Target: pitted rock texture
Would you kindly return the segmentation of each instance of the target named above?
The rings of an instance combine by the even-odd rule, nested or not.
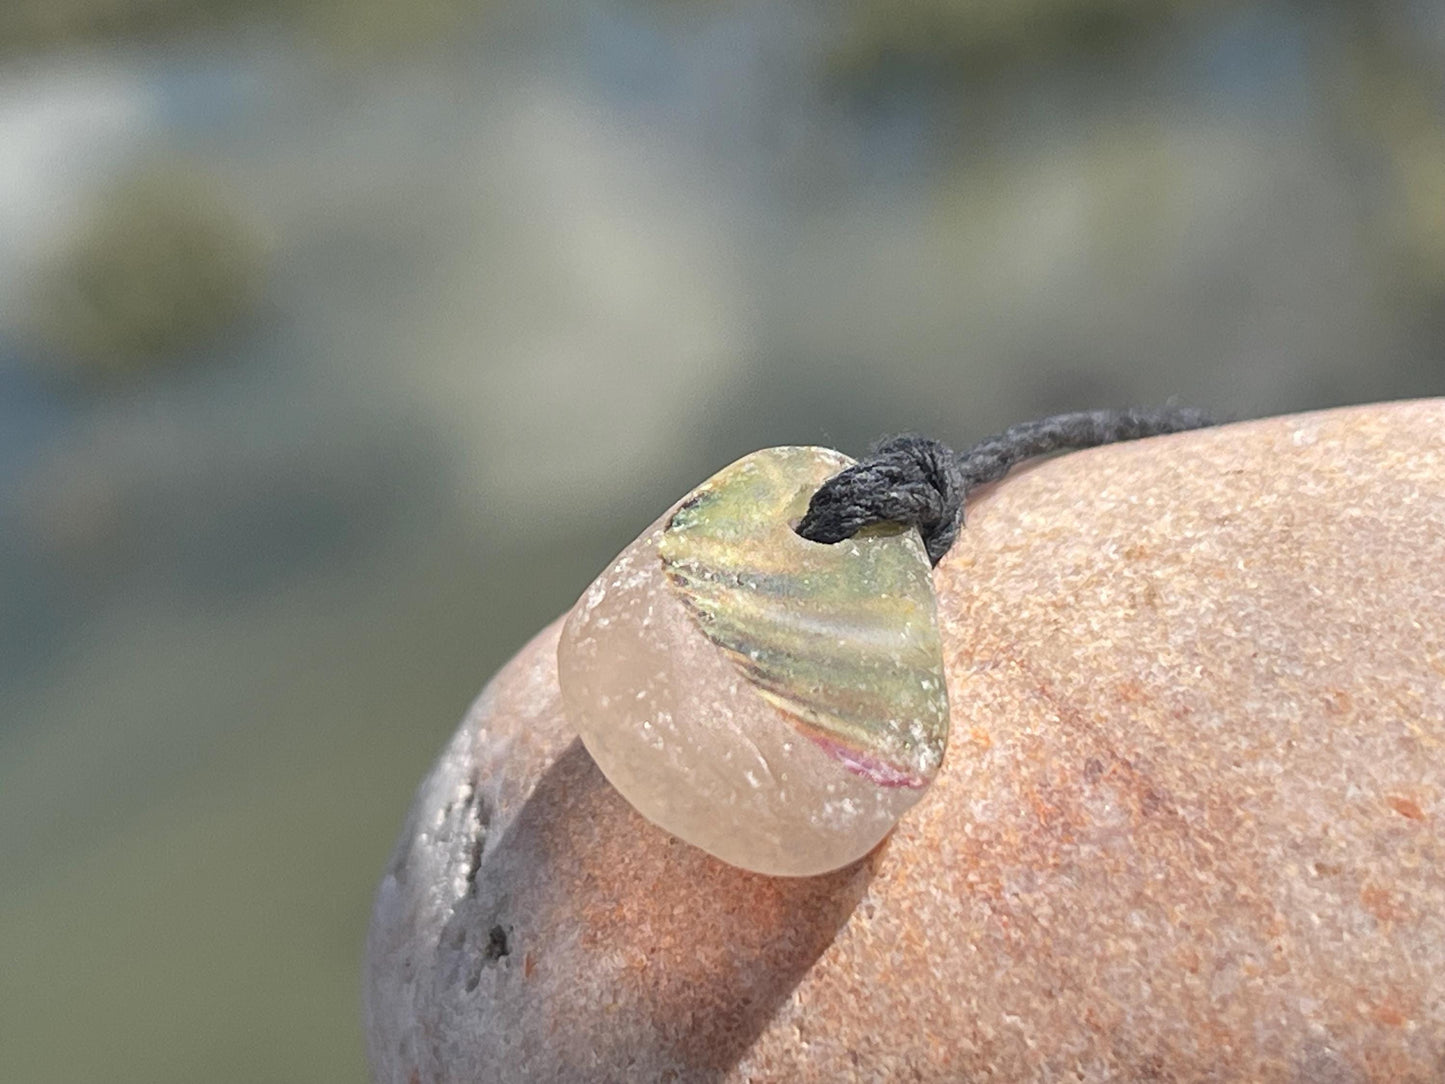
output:
[[[966,530],[936,573],[954,733],[935,785],[883,844],[859,865],[821,878],[773,879],[730,868],[648,824],[614,792],[572,736],[555,689],[556,624],[538,636],[490,684],[419,793],[377,897],[366,962],[367,1043],[378,1082],[586,1081],[1131,1080],[1427,1081],[1445,1079],[1445,404],[1431,400],[1272,419],[1078,453],[1029,466],[971,502]]]

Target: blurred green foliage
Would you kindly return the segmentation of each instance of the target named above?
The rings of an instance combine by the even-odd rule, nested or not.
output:
[[[897,60],[947,62],[966,60],[976,65],[1022,54],[1046,54],[1064,48],[1072,50],[1116,43],[1122,36],[1139,34],[1165,23],[1197,0],[950,0],[862,0],[855,5],[848,36],[837,57],[842,71],[866,71]]]
[[[241,13],[264,14],[284,9],[286,0],[8,0],[0,6],[0,49],[12,54],[29,52],[62,43],[81,41],[112,41],[152,35],[201,25]]]
[[[102,190],[35,284],[29,307],[31,330],[43,354],[93,373],[116,374],[174,359],[205,345],[255,308],[263,287],[264,246],[256,228],[239,212],[223,186],[202,169],[182,161],[169,159],[145,164]]]
[[[157,40],[181,32],[233,26],[242,22],[281,21],[346,57],[366,58],[436,41],[487,6],[484,0],[5,0],[0,5],[0,55],[28,53],[71,43]]]
[[[298,6],[300,30],[343,63],[364,63],[377,61],[443,40],[480,14],[486,6],[485,0],[306,0]]]
[[[1442,121],[1439,80],[1430,78],[1428,59],[1415,55],[1418,43],[1402,39],[1371,4],[1354,11],[1355,27],[1341,72],[1326,84],[1343,130],[1355,145],[1383,157],[1383,201],[1375,222],[1380,241],[1380,256],[1394,271],[1386,275],[1407,303],[1419,303],[1421,294],[1445,296],[1445,125]]]

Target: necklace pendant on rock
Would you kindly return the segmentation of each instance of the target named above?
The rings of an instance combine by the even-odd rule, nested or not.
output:
[[[839,452],[815,447],[783,447],[756,452],[727,467],[684,498],[622,553],[587,590],[565,622],[558,650],[560,686],[568,718],[603,773],[644,818],[735,866],[773,875],[812,875],[839,868],[867,854],[921,796],[942,762],[948,731],[948,704],[929,559],[916,529],[879,524],[833,546],[807,541],[793,531],[819,485],[853,463]]]

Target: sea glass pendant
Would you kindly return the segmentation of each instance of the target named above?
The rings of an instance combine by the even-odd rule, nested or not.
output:
[[[878,526],[834,546],[811,542],[793,532],[817,486],[853,462],[838,452],[814,447],[784,447],[755,452],[721,471],[677,504],[622,553],[589,588],[567,618],[557,650],[565,711],[600,770],[640,813],[672,834],[738,867],[774,875],[812,875],[839,868],[867,854],[920,797],[941,764],[948,732],[948,708],[930,565],[916,530]]]

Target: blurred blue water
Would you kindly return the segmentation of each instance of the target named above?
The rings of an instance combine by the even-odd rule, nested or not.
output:
[[[75,420],[77,403],[67,397],[55,394],[37,370],[22,363],[20,346],[0,340],[0,504],[8,505],[18,480],[30,470],[51,442],[62,438],[66,429]]]

